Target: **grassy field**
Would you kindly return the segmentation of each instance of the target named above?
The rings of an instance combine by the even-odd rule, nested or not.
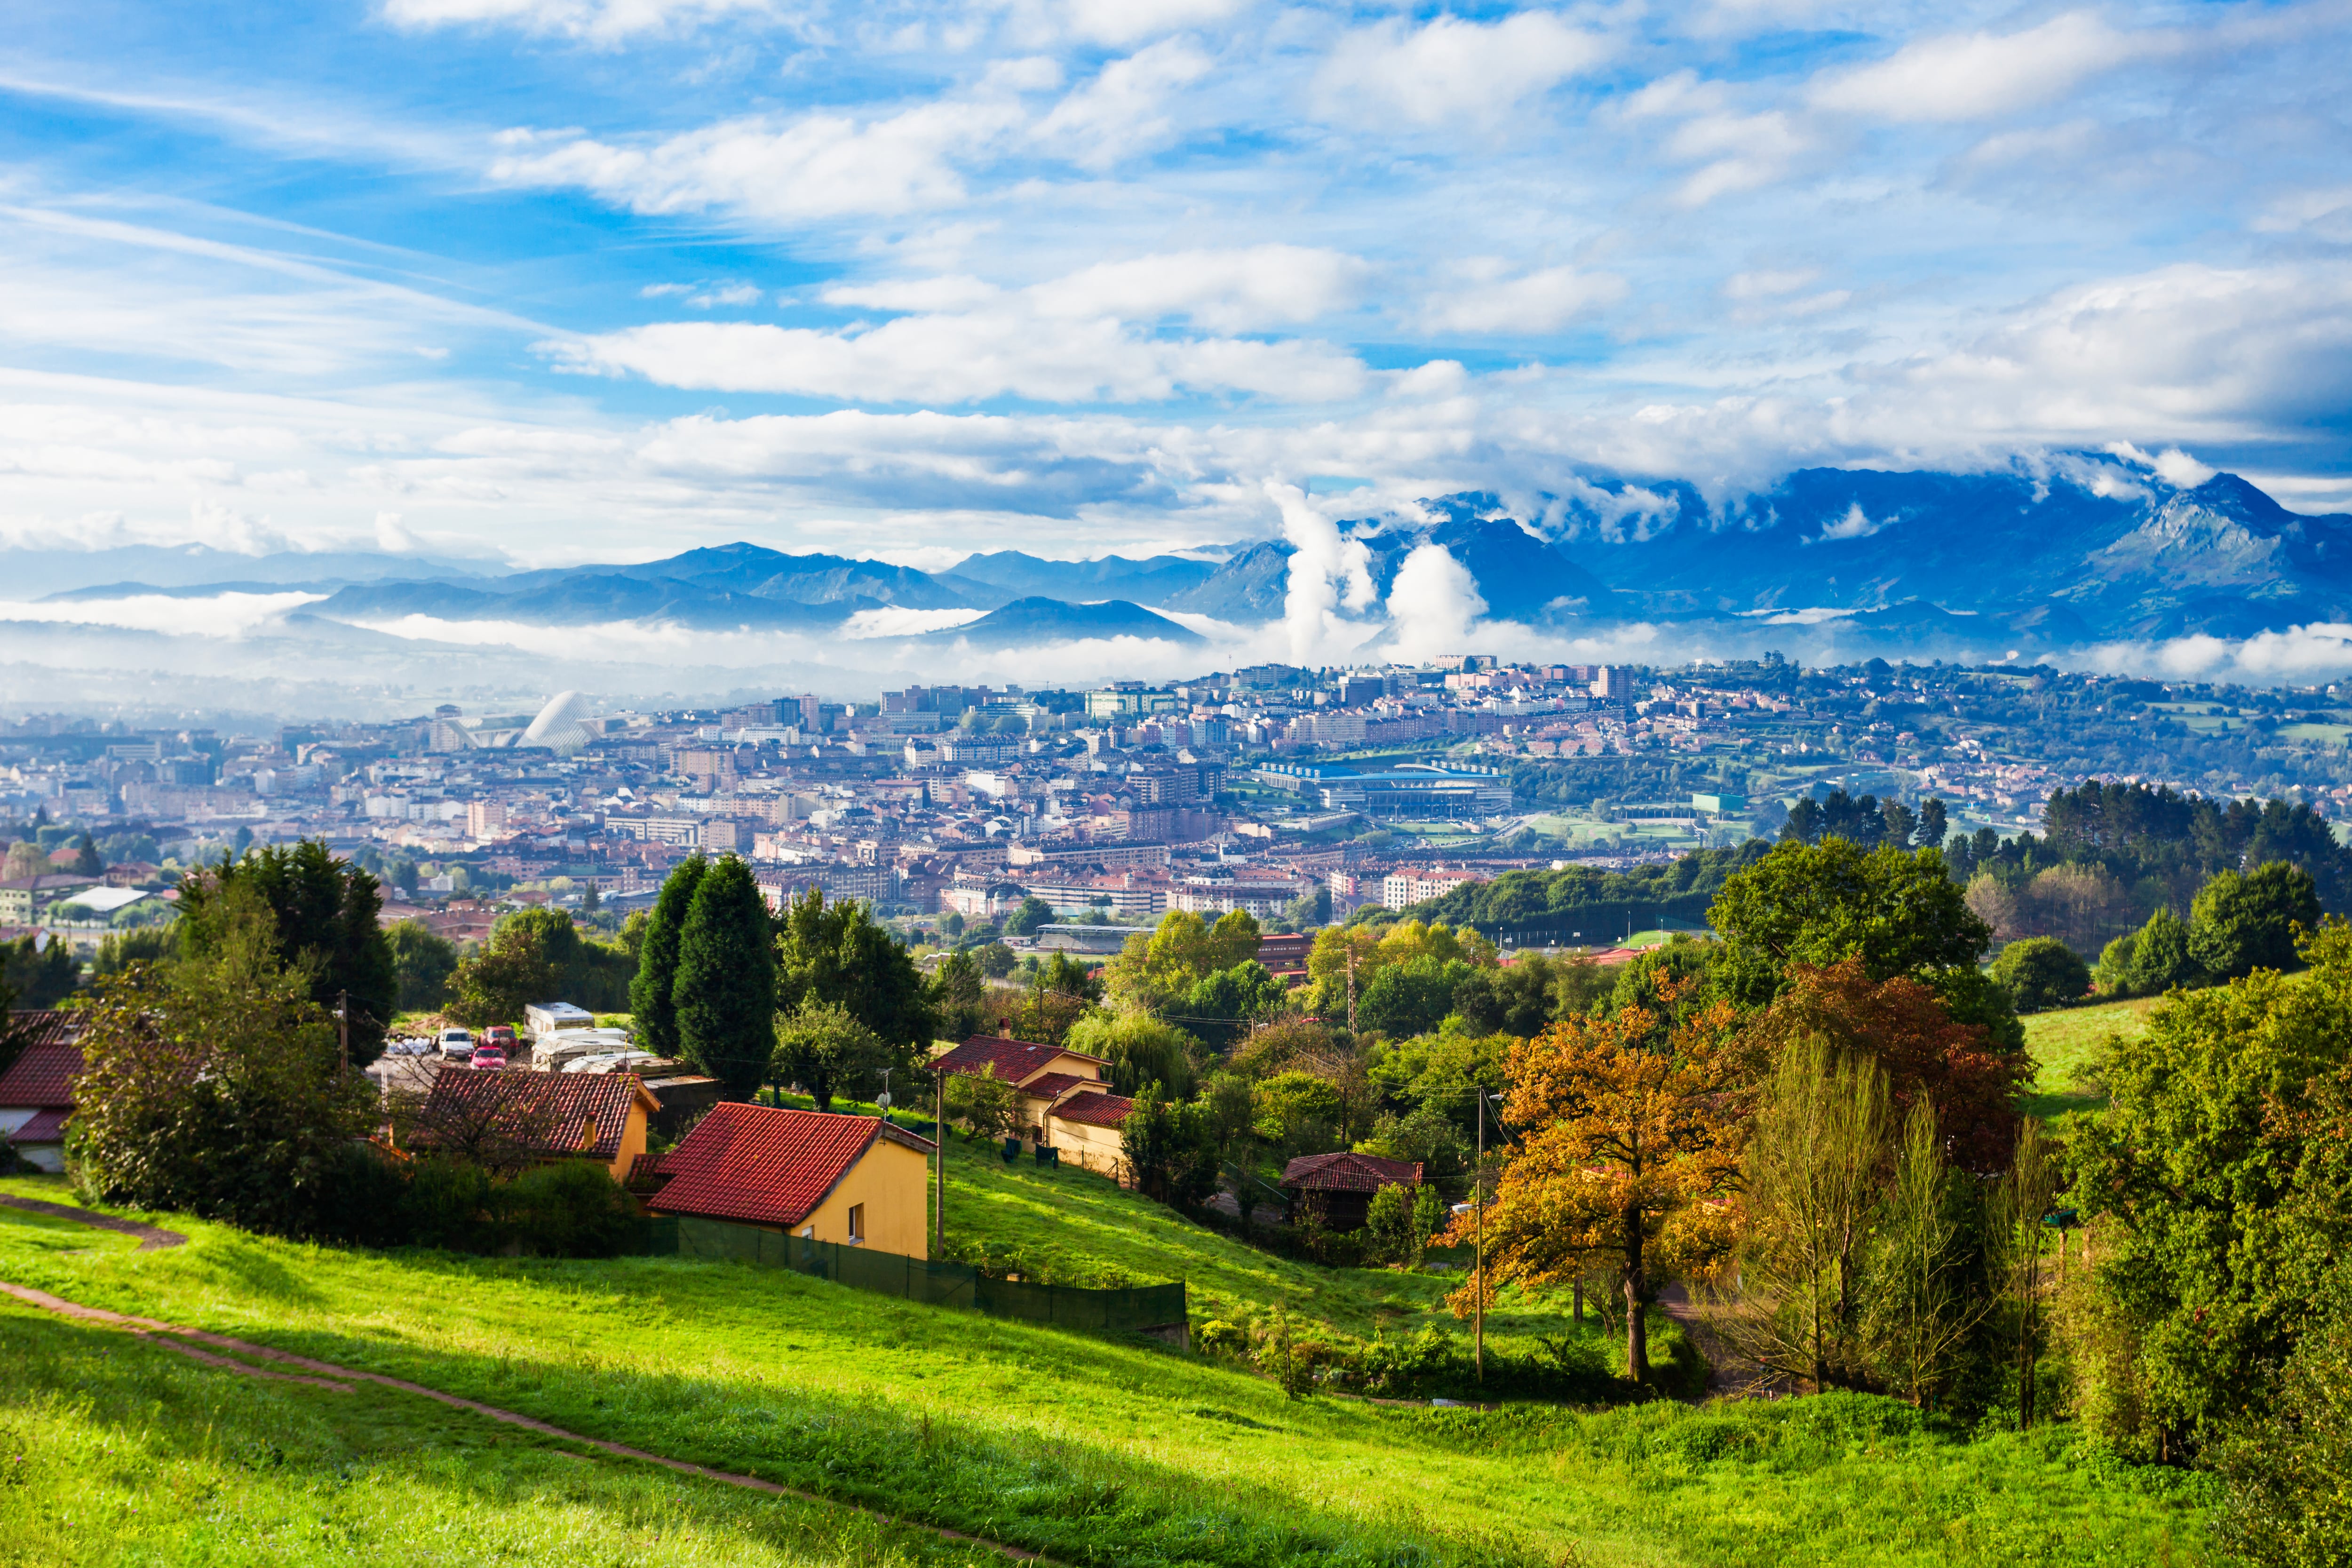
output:
[[[1543,1406],[1438,1411],[1326,1398],[1296,1401],[1230,1364],[1149,1342],[1089,1338],[865,1294],[781,1271],[664,1259],[569,1262],[306,1248],[177,1218],[188,1247],[138,1254],[126,1240],[0,1211],[0,1278],[447,1389],[570,1428],[1040,1550],[1069,1563],[1752,1565],[2202,1563],[2210,1560],[2201,1481],[2113,1467],[2064,1430],[1974,1436],[1926,1430],[1905,1406],[1858,1396],[1701,1408],[1663,1403],[1589,1413]],[[942,1550],[832,1509],[751,1498],[516,1435],[397,1394],[338,1394],[195,1367],[161,1349],[0,1302],[12,1378],[0,1381],[0,1561],[886,1562]],[[55,1179],[9,1178],[0,1189],[64,1200]],[[1226,1258],[1234,1289],[1284,1289]],[[976,1179],[954,1209],[1018,1189]]]
[[[2107,1103],[2104,1091],[2083,1076],[2111,1037],[2136,1038],[2146,1031],[2148,1017],[2162,997],[2147,997],[2108,1004],[2035,1014],[2023,1018],[2028,1050],[2038,1070],[2024,1108],[2029,1114],[2047,1118],[2068,1110],[2101,1109]]]

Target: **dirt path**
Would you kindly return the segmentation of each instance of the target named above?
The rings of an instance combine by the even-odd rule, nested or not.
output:
[[[751,1490],[832,1507],[853,1506],[751,1476],[724,1471],[569,1431],[535,1418],[388,1375],[347,1368],[215,1333],[75,1303],[36,1289],[0,1279],[0,1292],[25,1303],[80,1321],[127,1331],[209,1366],[250,1376],[301,1384],[349,1394],[358,1383],[369,1383],[404,1392],[618,1458],[651,1463],[681,1473]],[[1022,1562],[1051,1563],[1035,1552],[988,1539],[877,1512],[871,1516],[884,1524],[931,1530],[941,1541],[976,1545]],[[237,1355],[302,1369],[300,1373],[275,1372],[197,1349],[184,1340]],[[65,1215],[121,1229],[131,1224],[63,1208]],[[58,1211],[63,1206],[10,1199],[13,1205]],[[185,1237],[175,1237],[164,1246],[183,1244]]]
[[[1708,1397],[1738,1400],[1776,1397],[1785,1390],[1783,1382],[1738,1352],[1720,1335],[1679,1281],[1660,1290],[1656,1305],[1679,1325],[1711,1365]]]
[[[0,1205],[68,1220],[95,1227],[142,1237],[141,1246],[134,1250],[146,1252],[184,1246],[187,1239],[184,1235],[141,1222],[127,1220],[73,1206],[8,1194],[0,1194]]]

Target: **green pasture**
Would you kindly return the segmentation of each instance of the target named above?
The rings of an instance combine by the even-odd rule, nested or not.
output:
[[[2110,1039],[2134,1039],[2146,1032],[2149,1016],[2163,997],[2142,998],[2028,1015],[2023,1020],[2027,1048],[2037,1070],[2024,1108],[2029,1114],[2047,1118],[2068,1110],[2103,1109],[2108,1100],[2105,1092],[2088,1074]]]
[[[1591,1412],[1537,1405],[1436,1410],[1320,1396],[1296,1401],[1236,1364],[1147,1342],[1088,1337],[861,1293],[787,1272],[669,1258],[562,1261],[308,1247],[164,1215],[190,1245],[141,1253],[123,1239],[0,1210],[0,1279],[412,1380],[638,1447],[772,1479],[842,1504],[987,1535],[1073,1563],[1437,1565],[2189,1563],[2210,1562],[2205,1479],[2117,1466],[2062,1426],[2022,1436],[1941,1431],[1895,1402],[1856,1395],[1697,1407],[1668,1401]],[[389,1390],[343,1394],[200,1367],[158,1346],[0,1301],[0,1349],[15,1374],[0,1383],[0,1556],[25,1562],[866,1563],[955,1557],[922,1536],[842,1508],[757,1497],[524,1435]],[[1172,1224],[1138,1237],[1105,1235],[1120,1205],[1062,1176],[991,1170],[951,1162],[950,1232],[985,1213],[997,1231],[1104,1268],[1173,1262],[1200,1288],[1371,1321],[1422,1287],[1256,1261]],[[56,1178],[7,1178],[0,1189],[69,1202]]]

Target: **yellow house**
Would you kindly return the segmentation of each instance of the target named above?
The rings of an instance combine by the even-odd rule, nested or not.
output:
[[[676,1150],[646,1161],[639,1176],[660,1184],[645,1201],[649,1213],[718,1220],[916,1258],[928,1258],[928,1161],[936,1145],[877,1117],[832,1114],[730,1102],[713,1107]]]
[[[1107,1060],[1082,1052],[1012,1038],[1008,1024],[997,1036],[977,1036],[932,1058],[936,1071],[975,1077],[990,1072],[1013,1087],[1022,1136],[1061,1151],[1063,1157],[1105,1175],[1118,1176],[1123,1146],[1119,1125],[1134,1104],[1130,1099],[1109,1092]]]

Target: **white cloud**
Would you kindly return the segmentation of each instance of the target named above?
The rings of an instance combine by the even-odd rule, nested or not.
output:
[[[1551,12],[1528,10],[1487,25],[1443,15],[1416,30],[1394,20],[1345,34],[1317,77],[1317,95],[1327,115],[1364,123],[1384,124],[1396,115],[1423,127],[1455,121],[1491,123],[1510,113],[1518,104],[1602,63],[1615,51],[1607,37],[1571,26]]]
[[[814,113],[786,120],[761,114],[730,120],[642,146],[624,146],[570,133],[511,133],[488,172],[495,181],[516,185],[579,188],[642,214],[667,214],[726,209],[776,222],[903,213],[962,202],[967,191],[955,163],[987,155],[1022,125],[1024,111],[1010,96],[937,101],[866,121],[842,113]]]
[[[563,369],[603,374],[635,373],[664,384],[688,388],[775,393],[882,403],[963,403],[1007,395],[1048,403],[1163,401],[1183,390],[1210,394],[1241,392],[1290,402],[1326,402],[1354,396],[1367,384],[1364,366],[1345,353],[1322,343],[1213,338],[1168,341],[1140,336],[1108,317],[1045,325],[1029,312],[1010,310],[903,317],[869,329],[835,331],[749,323],[663,322],[589,337],[550,341],[541,346]]]
[[[1661,149],[1669,158],[1684,162],[1706,160],[1704,165],[1685,179],[1675,194],[1677,202],[1689,208],[1703,205],[1719,196],[1760,187],[1783,178],[1799,157],[1813,146],[1812,137],[1785,112],[1775,110],[1748,115],[1717,112],[1704,113],[1685,122],[1665,139]]]
[[[145,595],[114,599],[0,603],[0,622],[27,622],[98,626],[153,632],[232,637],[246,636],[270,624],[289,611],[320,601],[325,595],[299,592],[270,594],[226,593],[202,598]]]
[[[1879,521],[1870,520],[1857,501],[1851,504],[1848,510],[1842,518],[1824,525],[1817,537],[1804,542],[1809,543],[1826,542],[1867,538],[1891,526],[1899,520],[1893,515]]]
[[[1391,618],[1394,658],[1418,663],[1444,651],[1461,651],[1473,626],[1488,607],[1472,574],[1444,547],[1433,542],[1418,545],[1402,563],[1391,587],[1387,607]]]
[[[1220,331],[1246,331],[1308,321],[1352,303],[1370,276],[1370,268],[1360,259],[1339,251],[1270,243],[1240,249],[1181,251],[1097,264],[1029,291],[1039,314],[1064,317],[1109,315],[1134,321],[1181,315]]]
[[[1734,275],[1726,280],[1721,291],[1726,298],[1739,300],[1777,298],[1800,290],[1819,276],[1818,268],[1794,268],[1790,269],[1744,271]]]
[[[1336,524],[1295,487],[1267,481],[1263,489],[1279,510],[1283,533],[1294,548],[1288,563],[1284,621],[1291,658],[1300,664],[1314,664],[1360,646],[1372,634],[1373,626],[1341,614],[1343,610],[1358,616],[1374,605],[1377,593],[1369,572],[1370,552],[1362,540],[1343,539]]]
[[[2254,221],[2253,228],[2260,233],[2306,233],[2320,238],[2339,242],[2352,241],[2352,184],[2297,192],[2274,199]]]
[[[981,618],[988,612],[981,608],[939,609],[934,610],[900,606],[887,606],[854,613],[844,624],[838,635],[850,641],[917,635],[962,626]]]
[[[1859,68],[1822,73],[1808,88],[1807,99],[1815,109],[1897,121],[1964,121],[2015,112],[2063,97],[2086,78],[2179,46],[2169,33],[2119,33],[2091,11],[2067,13],[2028,30],[2004,35],[1983,32],[1947,35],[1909,44],[1886,59]]]
[[[2175,446],[2152,456],[2126,440],[2107,443],[2105,449],[2118,458],[2154,473],[2167,483],[2177,489],[2195,489],[2211,479],[2219,470],[2196,459]]]
[[[1186,38],[1171,38],[1156,43],[1129,58],[1109,63],[1092,80],[1072,90],[1036,126],[1032,136],[1037,145],[1086,169],[1105,171],[1125,159],[1170,140],[1174,129],[1173,118],[1163,111],[1169,100],[1182,89],[1201,80],[1213,68],[1210,58]]]
[[[1423,307],[1420,319],[1430,331],[1480,333],[1550,332],[1574,319],[1624,299],[1631,289],[1624,278],[1603,272],[1585,272],[1563,266],[1539,269],[1514,279],[1496,278],[1454,292],[1433,296]]]
[[[1076,36],[1116,47],[1182,28],[1196,27],[1229,19],[1248,7],[1253,0],[1067,0],[1066,26]]]
[[[394,25],[421,29],[452,26],[510,25],[535,33],[554,33],[609,45],[638,34],[685,30],[725,16],[741,14],[771,16],[777,10],[772,0],[383,0],[382,15]]]

